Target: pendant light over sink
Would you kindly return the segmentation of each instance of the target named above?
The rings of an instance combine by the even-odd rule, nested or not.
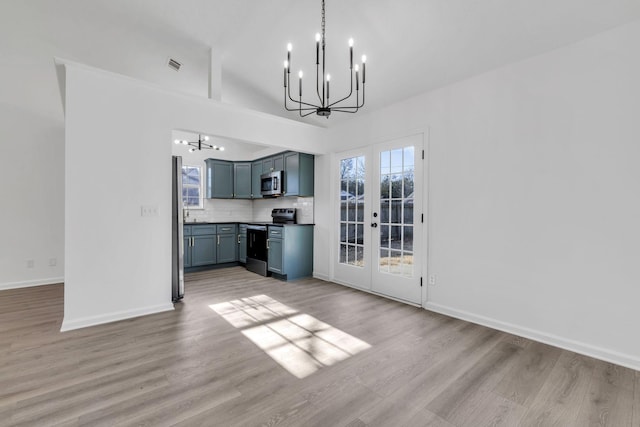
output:
[[[203,149],[210,149],[220,151],[224,151],[224,147],[220,146],[212,145],[205,142],[209,140],[209,136],[198,135],[198,141],[194,141],[180,140],[178,139],[174,140],[174,144],[179,144],[191,146],[189,152],[199,151]]]
[[[362,91],[362,99],[360,99],[360,66],[353,63],[353,39],[349,39],[348,43],[349,49],[349,67],[350,91],[346,96],[340,97],[335,101],[331,103],[330,90],[331,75],[327,73],[326,60],[325,19],[325,1],[322,0],[322,9],[321,32],[316,34],[315,56],[316,60],[316,91],[319,102],[315,103],[307,102],[302,100],[302,86],[303,70],[298,71],[298,95],[297,99],[292,98],[290,77],[292,62],[292,43],[287,44],[287,58],[284,62],[284,106],[287,111],[297,111],[302,118],[315,112],[319,116],[328,118],[333,112],[355,113],[364,105],[365,99],[366,55],[362,55],[361,75]],[[355,73],[355,100],[352,99],[354,88],[354,71]],[[293,103],[292,108],[288,105],[289,101]]]

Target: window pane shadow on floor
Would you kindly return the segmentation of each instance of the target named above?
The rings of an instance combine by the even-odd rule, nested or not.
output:
[[[298,378],[305,378],[324,367],[332,365],[370,348],[369,344],[313,317],[289,307],[266,295],[258,295],[208,306],[222,317],[290,373]]]

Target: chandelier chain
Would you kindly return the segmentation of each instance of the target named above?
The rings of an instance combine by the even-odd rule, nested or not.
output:
[[[324,48],[325,42],[325,2],[326,1],[322,0],[322,19],[321,23],[322,39],[322,44]]]

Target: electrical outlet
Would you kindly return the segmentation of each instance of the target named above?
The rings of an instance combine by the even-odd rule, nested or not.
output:
[[[55,267],[57,264],[57,259],[55,258],[50,258],[49,261],[49,266],[51,267]]]
[[[32,259],[26,261],[26,268],[30,268],[30,269],[35,267],[35,261]]]
[[[437,276],[435,275],[430,275],[429,278],[429,285],[436,285],[437,280]]]

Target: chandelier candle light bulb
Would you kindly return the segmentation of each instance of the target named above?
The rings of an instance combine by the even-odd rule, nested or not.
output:
[[[299,96],[302,97],[302,82],[303,72],[301,69],[299,72]]]
[[[349,41],[350,60],[350,68],[353,68],[353,46],[354,42],[352,38],[350,38]]]
[[[362,63],[362,80],[363,86],[365,83],[365,73],[366,67],[365,69],[366,61],[366,55],[362,55],[362,59],[361,57]]]
[[[321,32],[315,34],[316,54],[316,91],[320,103],[302,102],[302,80],[303,72],[299,71],[299,100],[294,99],[291,94],[290,76],[292,44],[287,43],[287,58],[284,62],[284,106],[287,111],[297,111],[302,118],[315,112],[319,116],[328,118],[333,111],[349,113],[355,113],[364,106],[365,98],[365,68],[366,56],[362,54],[362,100],[360,94],[359,64],[355,64],[355,104],[352,100],[347,106],[346,104],[352,99],[354,82],[354,73],[353,50],[354,42],[353,38],[348,39],[349,53],[349,91],[345,96],[333,102],[329,102],[330,96],[330,75],[326,73],[326,48],[325,25],[325,0],[321,0],[322,8]],[[294,102],[294,106],[289,106],[290,102]],[[322,84],[322,90],[319,89]]]

